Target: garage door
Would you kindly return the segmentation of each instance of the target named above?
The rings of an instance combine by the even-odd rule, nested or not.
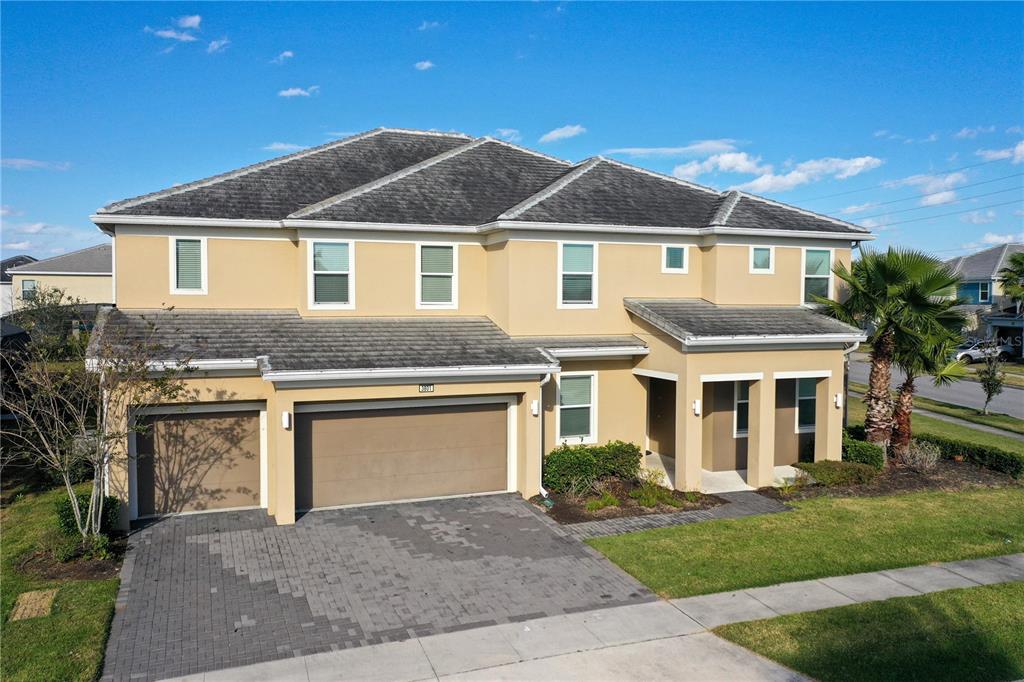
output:
[[[260,432],[258,411],[206,413],[177,413],[144,417],[142,422],[149,427],[136,435],[136,472],[138,508],[138,516],[256,506],[260,505]]]
[[[296,505],[297,509],[486,492],[504,491],[507,487],[507,404],[489,404],[350,411],[299,413],[296,417]]]

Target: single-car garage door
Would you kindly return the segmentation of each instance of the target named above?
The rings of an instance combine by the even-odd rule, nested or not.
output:
[[[258,411],[198,413],[187,412],[145,416],[139,420],[148,427],[136,434],[136,471],[138,516],[146,516],[185,512],[256,506],[260,505],[260,428]]]
[[[508,484],[507,403],[436,406],[327,412],[301,412],[296,415],[296,509],[488,492],[505,491]]]

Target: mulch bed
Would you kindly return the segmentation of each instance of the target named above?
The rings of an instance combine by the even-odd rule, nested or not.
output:
[[[18,570],[24,573],[48,580],[103,580],[117,576],[126,548],[126,539],[120,537],[112,539],[110,550],[111,558],[107,559],[76,558],[68,561],[59,561],[50,549],[33,552],[22,559],[18,565]]]
[[[970,462],[957,462],[953,460],[940,460],[933,470],[921,473],[901,465],[887,467],[871,482],[863,485],[826,487],[821,485],[808,485],[787,496],[775,488],[763,488],[757,491],[762,495],[784,501],[790,501],[826,495],[841,497],[871,497],[913,492],[935,491],[952,492],[981,487],[991,488],[1024,485],[1024,481],[1019,481],[1006,474],[982,467]]]
[[[679,491],[671,491],[672,497],[678,502],[678,506],[659,504],[653,507],[642,507],[630,496],[630,492],[639,487],[636,483],[611,478],[605,482],[607,489],[619,499],[620,504],[589,512],[584,505],[596,495],[582,500],[569,499],[563,494],[551,492],[549,496],[554,502],[554,506],[549,509],[543,505],[543,498],[536,496],[530,501],[542,508],[549,517],[561,524],[570,524],[600,520],[697,510],[710,508],[726,503],[716,496],[697,493],[686,493]],[[688,496],[696,501],[691,501]]]

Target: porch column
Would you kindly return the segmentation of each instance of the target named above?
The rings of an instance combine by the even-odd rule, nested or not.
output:
[[[702,399],[702,386],[698,372],[687,370],[676,382],[675,467],[675,489],[699,491],[701,486],[702,432],[702,416],[694,414],[694,401]],[[711,407],[701,405],[700,412]]]
[[[814,457],[814,461],[833,460],[841,460],[842,426],[842,418],[843,414],[842,403],[837,407],[835,401],[836,395],[844,395],[842,384],[842,376],[836,376],[834,372],[831,377],[819,379],[816,383]]]
[[[268,404],[268,490],[268,513],[274,516],[278,525],[293,524],[295,520],[295,452],[294,442],[295,426],[294,399],[276,390]],[[286,412],[289,416],[289,427],[285,428],[282,417]]]
[[[749,382],[748,451],[747,460],[747,484],[756,488],[770,486],[774,481],[775,419],[775,379],[768,372],[763,379]]]

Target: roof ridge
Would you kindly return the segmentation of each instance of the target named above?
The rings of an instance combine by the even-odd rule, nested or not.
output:
[[[482,139],[497,143],[513,149],[568,166],[575,165],[566,160],[546,154],[542,152],[501,139],[483,135]]]
[[[628,170],[648,175],[658,179],[671,182],[693,189],[713,194],[717,196],[722,196],[723,192],[712,188],[669,175],[641,167],[630,164],[614,159],[603,157],[598,157],[612,165],[618,166]]]
[[[1002,250],[997,260],[990,279],[995,279],[998,274],[1002,268],[1002,265],[1005,258],[1010,245],[1010,243],[1006,243],[1002,245]]]
[[[712,218],[710,225],[725,225],[742,196],[737,190],[730,190],[725,196],[725,200],[718,208]]]
[[[574,169],[496,217],[496,220],[511,220],[527,210],[551,197],[584,175],[605,160],[602,156],[596,156],[579,163]]]
[[[442,162],[494,140],[486,137],[482,137],[434,156],[390,174],[302,208],[288,215],[285,219],[300,219],[329,207],[365,193],[385,186],[403,178]]]
[[[9,273],[25,267],[33,266],[74,255],[97,248],[106,247],[111,247],[111,242],[96,244],[78,249],[70,252],[55,255],[48,258],[33,260],[32,262],[6,269]]]
[[[155,199],[178,194],[246,175],[262,169],[271,167],[340,147],[383,133],[392,132],[407,134],[460,137],[471,139],[468,135],[457,133],[446,133],[406,129],[378,127],[373,129],[296,152],[197,180],[191,182],[117,201],[98,209],[97,214],[109,213],[138,205]]]
[[[781,202],[769,199],[758,195],[750,194],[741,190],[731,190],[739,193],[742,197],[781,207],[790,210],[813,217],[825,220],[847,227],[852,227],[857,232],[870,233],[870,230],[859,225],[819,213]],[[728,227],[726,224],[721,227]]]

